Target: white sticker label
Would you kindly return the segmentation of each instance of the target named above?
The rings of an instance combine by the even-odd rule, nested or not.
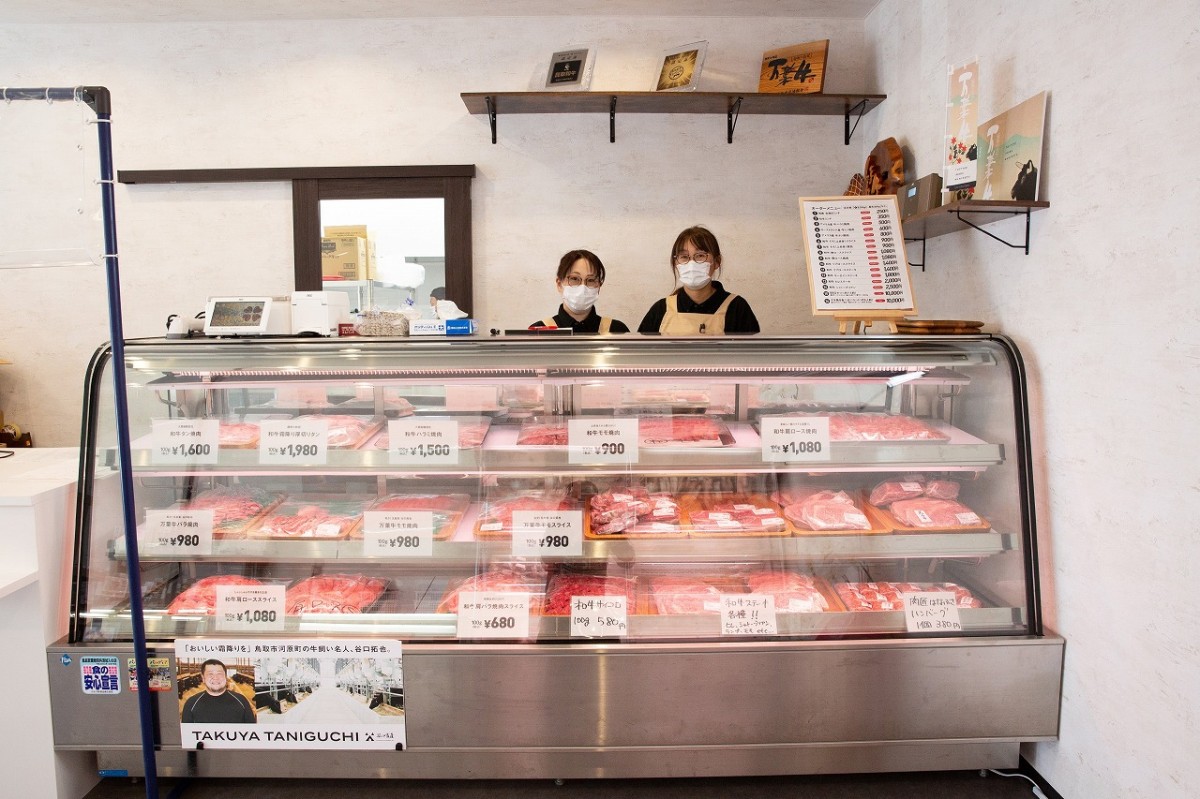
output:
[[[490,593],[469,593],[460,595],[457,619],[457,637],[462,638],[528,638],[529,632],[531,594],[518,592],[494,592]]]
[[[146,510],[146,524],[139,535],[139,553],[144,555],[203,556],[211,555],[213,547],[213,527],[214,511],[210,509],[196,510]]]
[[[829,425],[828,417],[769,417],[762,417],[760,425],[763,462],[806,462],[829,461],[831,457]]]
[[[939,592],[902,593],[907,632],[957,632],[962,630],[959,610],[954,592]]]
[[[722,635],[731,635],[772,636],[778,634],[773,595],[765,594],[721,594],[720,599],[720,611]]]
[[[152,420],[152,462],[156,464],[218,464],[219,442],[219,421],[215,419],[205,420]]]
[[[83,694],[119,694],[121,690],[121,674],[119,657],[114,656],[80,656],[80,662]]]
[[[429,511],[365,511],[364,516],[364,539],[363,554],[367,557],[429,557],[433,556],[434,514]]]
[[[570,634],[573,637],[622,637],[627,634],[627,597],[622,594],[612,596],[571,596],[571,609]]]
[[[541,511],[519,511],[513,511],[512,552],[514,556],[540,557],[544,556],[561,557],[582,557],[582,511],[577,510]]]
[[[285,607],[285,587],[281,585],[259,586],[216,586],[215,629],[221,631],[253,632],[258,631],[278,631],[284,629]]]
[[[626,464],[637,463],[639,458],[638,443],[638,419],[634,417],[621,418],[568,419],[568,459],[570,463],[609,463]]]
[[[328,422],[317,419],[297,420],[265,420],[260,423],[259,464],[280,465],[326,465],[328,457]]]
[[[418,418],[390,419],[388,425],[389,447],[389,463],[402,465],[445,464],[457,464],[459,460],[459,426],[456,420],[423,420]]]

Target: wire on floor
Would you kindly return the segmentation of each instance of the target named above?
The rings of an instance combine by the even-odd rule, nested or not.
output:
[[[1032,786],[1032,794],[1039,799],[1048,799],[1035,780],[1024,774],[1018,773],[1008,773],[992,769],[985,770],[999,776],[1008,778],[1017,777],[1024,779],[1030,782]]]

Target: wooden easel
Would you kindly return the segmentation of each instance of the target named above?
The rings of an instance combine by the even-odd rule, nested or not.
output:
[[[889,326],[890,333],[894,334],[898,333],[897,320],[904,318],[905,312],[893,314],[851,315],[833,315],[838,324],[838,335],[845,335],[849,332],[854,335],[863,334],[876,322],[885,323]],[[848,331],[848,327],[852,325],[852,329]]]

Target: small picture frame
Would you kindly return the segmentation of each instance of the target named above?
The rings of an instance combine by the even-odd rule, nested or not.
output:
[[[693,91],[697,88],[708,45],[708,41],[698,41],[664,51],[661,65],[656,80],[655,91]]]
[[[595,45],[581,45],[554,52],[551,56],[545,84],[546,91],[587,91],[590,86],[596,52]]]
[[[759,93],[773,93],[796,94],[822,93],[825,79],[829,39],[773,49],[764,53],[760,72]]]

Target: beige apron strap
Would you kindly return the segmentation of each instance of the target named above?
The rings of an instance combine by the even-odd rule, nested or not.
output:
[[[598,333],[602,335],[608,335],[610,332],[612,320],[609,318],[601,317]]]
[[[553,317],[547,317],[549,318],[544,318],[541,322],[542,325],[548,327],[556,327],[557,324]]]

